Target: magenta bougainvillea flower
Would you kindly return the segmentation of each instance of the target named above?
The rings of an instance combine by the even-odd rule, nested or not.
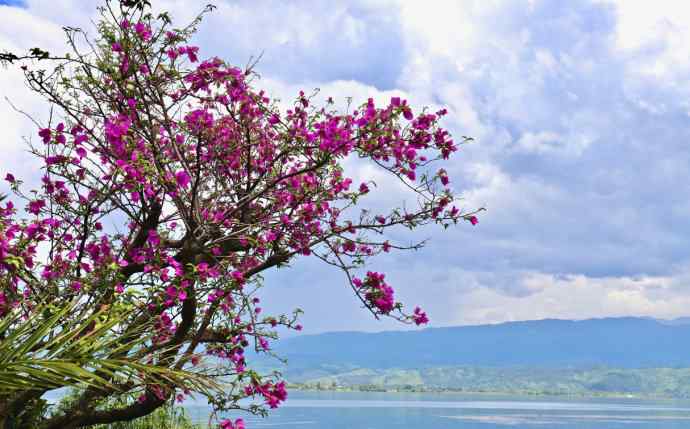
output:
[[[245,429],[245,427],[243,419],[238,419],[234,420],[234,422],[228,419],[224,419],[226,420],[221,421],[220,425],[221,429]]]
[[[188,186],[191,180],[189,175],[186,171],[182,170],[175,172],[175,178],[178,185],[184,188]]]

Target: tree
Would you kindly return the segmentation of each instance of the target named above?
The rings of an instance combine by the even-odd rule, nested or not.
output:
[[[111,340],[87,369],[99,383],[87,384],[72,407],[39,420],[39,428],[74,428],[134,419],[195,391],[205,396],[216,412],[241,409],[240,399],[255,398],[257,402],[245,408],[256,413],[278,406],[286,397],[285,385],[276,374],[262,375],[249,368],[244,352],[248,347],[267,353],[279,326],[300,330],[297,315],[263,316],[258,295],[264,271],[286,267],[298,257],[314,257],[342,271],[354,294],[375,317],[385,316],[420,325],[429,321],[421,308],[406,313],[382,273],[369,271],[362,275],[364,264],[383,252],[418,249],[424,242],[406,247],[385,239],[390,230],[436,224],[446,227],[464,220],[476,224],[476,213],[457,209],[445,170],[434,167],[457,150],[457,144],[439,123],[447,110],[414,112],[406,101],[394,96],[385,106],[376,106],[372,98],[351,113],[339,113],[330,99],[321,107],[314,106],[315,97],[300,93],[291,108],[281,110],[277,102],[254,88],[257,78],[252,65],[240,70],[215,57],[199,61],[199,49],[188,42],[210,6],[185,28],[175,29],[167,12],[154,16],[147,1],[123,1],[102,5],[97,39],[91,40],[80,29],[64,28],[71,53],[58,57],[36,48],[26,55],[2,54],[0,60],[22,67],[29,88],[52,105],[50,120],[37,128],[41,142],[30,149],[45,165],[40,187],[27,193],[12,173],[6,175],[13,197],[0,208],[0,319],[19,313],[29,318],[52,321],[37,343],[39,349],[80,322],[107,311],[118,318],[108,328]],[[349,157],[371,164],[401,181],[415,206],[383,209],[363,205],[374,200],[375,182],[352,183],[342,164]],[[109,370],[108,360],[126,360],[173,371],[184,371],[223,382],[223,390],[189,388],[180,379],[140,377]],[[36,401],[52,386],[2,392],[0,407],[5,413],[5,428],[23,424],[10,413]],[[74,303],[68,313],[36,311],[47,303],[59,306]],[[225,429],[243,426],[241,421],[224,420],[220,425]],[[148,333],[132,347],[122,347],[144,330]],[[101,406],[112,398],[125,405],[114,409]],[[46,61],[56,62],[51,70],[37,68]]]

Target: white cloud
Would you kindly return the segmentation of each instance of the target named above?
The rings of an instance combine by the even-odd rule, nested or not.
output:
[[[517,143],[517,149],[521,151],[542,154],[546,155],[551,154],[559,154],[569,156],[579,156],[591,144],[591,139],[583,135],[564,136],[560,134],[550,131],[541,131],[534,133],[529,131],[522,134]]]
[[[660,114],[679,105],[688,106],[687,98],[690,93],[690,58],[687,54],[690,50],[690,4],[681,1],[663,0],[657,2],[606,0],[602,2],[611,5],[616,12],[615,39],[615,46],[619,54],[625,57],[629,65],[626,71],[626,88],[628,96],[642,109],[654,114]],[[673,94],[677,97],[674,101],[668,98]],[[672,105],[665,105],[669,101]]]
[[[681,36],[690,35],[690,23],[686,20],[690,12],[690,6],[685,2],[670,0],[661,0],[653,2],[644,1],[610,0],[604,0],[603,3],[610,3],[615,7],[617,19],[615,37],[617,46],[624,50],[637,50],[650,47],[658,47],[659,43],[673,43],[671,39],[676,39],[676,43],[688,44],[687,39]]]
[[[448,106],[450,113],[445,123],[456,136],[471,135],[478,141],[462,147],[449,166],[453,186],[463,194],[463,208],[487,206],[477,228],[466,225],[442,234],[425,228],[421,238],[432,237],[429,247],[418,254],[381,261],[407,302],[426,305],[435,324],[470,323],[550,317],[581,317],[616,315],[648,315],[671,317],[687,314],[684,266],[689,265],[690,187],[687,116],[690,111],[690,12],[685,2],[603,1],[546,2],[452,1],[431,3],[383,0],[372,2],[222,2],[203,24],[197,39],[204,55],[219,55],[243,66],[252,55],[265,54],[257,69],[264,77],[257,85],[289,104],[299,90],[321,89],[320,99],[332,95],[343,109],[347,95],[359,103],[371,96],[382,105],[394,94],[409,99],[412,105]],[[28,0],[28,10],[1,7],[0,46],[12,49],[45,46],[60,51],[61,25],[88,26],[96,11],[75,0]],[[352,319],[359,311],[356,300],[347,301],[347,290],[332,294],[328,287],[344,288],[340,278],[299,264],[287,293],[275,292],[279,303],[300,305],[331,322],[311,321],[329,329],[361,328],[376,329],[382,326]],[[30,173],[19,139],[35,130],[0,99],[0,110],[6,130],[0,170],[19,167]],[[46,109],[18,84],[22,79],[15,70],[0,71],[0,94],[9,96],[19,107],[45,118]],[[374,178],[388,189],[379,203],[394,204],[400,202],[395,182],[378,176],[376,171],[353,164],[350,169],[359,177]],[[184,23],[203,6],[180,0],[156,2]],[[330,315],[324,312],[319,301],[334,296],[342,305]],[[317,279],[329,285],[315,292],[309,288]]]
[[[471,324],[547,318],[578,319],[606,317],[638,316],[642,317],[671,318],[685,316],[690,306],[690,295],[678,289],[673,277],[615,277],[593,278],[581,275],[554,276],[541,273],[529,273],[517,279],[525,287],[530,289],[530,293],[522,296],[508,295],[488,285],[483,285],[466,293],[454,295],[453,302],[456,313],[450,324]]]
[[[31,121],[15,109],[20,110],[44,124],[49,112],[49,105],[41,101],[24,85],[23,73],[14,65],[0,71],[0,115],[3,119],[3,138],[0,144],[3,154],[0,158],[0,186],[4,188],[6,184],[3,180],[7,172],[11,172],[28,183],[36,183],[40,177],[35,173],[40,164],[26,152],[25,138],[35,138],[36,130]],[[38,46],[53,52],[62,51],[65,45],[60,42],[63,34],[61,27],[50,21],[36,16],[23,9],[5,6],[0,6],[0,14],[3,18],[3,24],[0,28],[0,48],[13,52],[24,52],[30,48]]]

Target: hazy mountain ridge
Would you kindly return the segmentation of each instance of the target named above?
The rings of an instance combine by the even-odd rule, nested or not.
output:
[[[297,373],[289,372],[289,380],[307,387],[320,389],[351,388],[362,390],[434,391],[445,390],[472,392],[538,395],[571,395],[586,396],[609,395],[634,395],[638,396],[690,398],[690,369],[686,368],[676,369],[672,368],[620,369],[603,368],[591,369],[553,369],[512,367],[508,368],[464,367],[436,367],[420,369],[372,369],[362,368],[316,377],[308,372]]]
[[[314,369],[325,366],[380,369],[393,368],[420,368],[449,366],[576,368],[588,368],[600,366],[628,368],[690,367],[690,323],[671,323],[645,318],[615,318],[591,319],[578,321],[551,319],[486,325],[434,328],[415,331],[388,331],[376,333],[338,332],[299,336],[275,342],[274,352],[288,359],[290,369]]]
[[[290,382],[325,387],[336,386],[353,386],[392,389],[448,389],[470,391],[553,394],[593,394],[620,393],[659,396],[690,397],[690,317],[674,321],[645,318],[626,317],[582,320],[578,321],[551,319],[484,325],[434,328],[412,331],[388,331],[376,333],[350,332],[335,332],[294,337],[276,342],[273,352],[289,361],[287,367],[262,359],[263,365],[279,369]]]

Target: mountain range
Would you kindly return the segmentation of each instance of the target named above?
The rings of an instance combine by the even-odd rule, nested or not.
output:
[[[389,331],[374,333],[352,332],[336,332],[292,337],[275,342],[273,352],[288,360],[290,370],[335,366],[340,367],[381,369],[390,368],[423,368],[445,366],[573,368],[585,368],[601,366],[623,368],[690,367],[690,319],[684,318],[671,321],[631,317],[581,320],[577,321],[552,319],[503,323],[499,324],[434,328],[412,331]]]
[[[648,318],[625,317],[582,320],[578,321],[549,319],[486,325],[433,328],[411,331],[391,331],[374,333],[352,332],[336,332],[292,337],[274,343],[273,353],[288,360],[286,365],[262,358],[258,369],[278,369],[289,382],[311,388],[336,388],[373,390],[444,390],[520,394],[579,395],[631,395],[657,397],[690,397],[690,318],[659,320]]]

